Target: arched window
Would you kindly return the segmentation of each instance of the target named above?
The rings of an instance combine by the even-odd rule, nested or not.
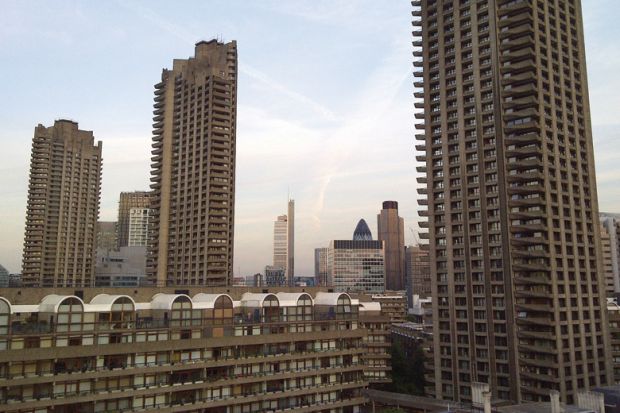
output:
[[[213,312],[213,320],[215,324],[230,324],[233,316],[233,303],[230,297],[226,295],[221,295],[215,300]]]
[[[302,294],[299,298],[297,302],[297,320],[302,321],[312,321],[312,298],[307,294]]]
[[[189,326],[193,324],[192,322],[193,316],[192,302],[190,298],[184,295],[180,295],[174,299],[171,308],[170,320],[170,324],[172,327]],[[198,314],[198,324],[200,324],[200,310],[197,310]]]
[[[67,297],[61,301],[58,307],[57,325],[56,328],[57,332],[76,332],[82,330],[83,314],[83,303],[76,297]]]
[[[115,300],[111,306],[110,319],[111,324],[113,329],[121,328],[127,328],[131,326],[131,322],[133,322],[135,315],[135,310],[133,301],[128,297],[120,297]]]
[[[337,318],[345,318],[349,317],[352,311],[351,308],[351,301],[350,297],[346,294],[342,294],[338,297],[336,310]]]
[[[263,322],[276,322],[280,320],[280,315],[279,300],[275,295],[271,294],[264,298],[262,303],[263,311]]]

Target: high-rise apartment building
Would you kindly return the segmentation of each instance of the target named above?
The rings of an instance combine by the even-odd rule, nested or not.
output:
[[[94,285],[96,230],[99,208],[102,159],[102,141],[95,143],[92,131],[79,130],[77,123],[69,120],[57,120],[51,128],[39,124],[35,129],[32,151],[22,270],[23,285],[29,287],[88,287]]]
[[[572,403],[577,391],[605,384],[612,380],[611,356],[606,315],[605,284],[601,267],[598,208],[589,108],[581,9],[580,0],[414,0],[415,87],[416,107],[424,110],[415,115],[421,122],[417,124],[422,177],[421,205],[428,205],[428,221],[434,313],[434,360],[429,377],[434,384],[430,390],[440,398],[469,402],[471,382],[489,383],[494,398],[519,401],[547,399],[550,390],[557,390],[565,402]]]
[[[172,70],[164,69],[161,82],[155,85],[154,120],[151,181],[153,215],[148,257],[148,270],[150,281],[156,285],[190,285],[219,286],[232,284],[236,134],[237,51],[236,42],[222,43],[213,40],[196,43],[195,56],[188,59],[175,59]]]
[[[118,236],[117,243],[118,248],[129,246],[129,238],[131,209],[134,208],[141,208],[145,209],[150,208],[151,193],[148,191],[134,191],[132,192],[121,192],[120,194],[118,214],[117,229]]]
[[[385,201],[382,206],[383,208],[377,216],[378,240],[384,241],[385,257],[385,267],[386,289],[394,291],[405,290],[406,283],[405,276],[405,260],[404,229],[404,220],[398,214],[398,203],[395,201]]]
[[[324,248],[315,248],[314,257],[315,279],[316,285],[325,286],[331,285],[328,279],[328,248],[322,247]]]
[[[131,208],[129,212],[129,218],[128,247],[147,247],[150,227],[150,222],[152,211],[150,208]]]
[[[407,246],[405,249],[406,273],[406,287],[407,295],[410,306],[413,302],[413,295],[417,295],[421,298],[426,298],[431,296],[431,278],[428,246],[424,245],[417,245],[413,246]]]
[[[287,214],[278,216],[274,222],[273,253],[273,267],[282,268],[285,274],[286,284],[292,286],[294,282],[294,200],[289,200]]]

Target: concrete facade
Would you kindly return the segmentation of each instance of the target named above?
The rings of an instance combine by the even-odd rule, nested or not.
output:
[[[99,212],[102,159],[102,141],[96,143],[92,131],[79,130],[77,123],[69,120],[57,120],[51,128],[39,125],[35,128],[32,149],[24,247],[22,262],[22,281],[24,286],[35,287],[51,287],[62,286],[89,287],[94,285],[94,276],[97,221]]]
[[[429,367],[430,390],[437,398],[471,402],[471,382],[488,383],[494,398],[517,402],[546,400],[550,390],[557,391],[562,401],[573,404],[577,393],[613,381],[600,239],[597,193],[580,1],[470,0],[459,1],[413,0],[414,67],[417,129],[420,192],[424,228],[428,228],[434,311],[434,360]]]
[[[21,295],[15,290],[0,290],[0,380],[4,382],[0,395],[0,410],[9,413],[82,413],[156,410],[166,412],[213,413],[275,411],[357,413],[366,400],[362,393],[368,384],[363,363],[364,339],[369,331],[362,327],[359,301],[344,293],[292,290],[267,293],[229,287],[223,290],[190,289],[181,292],[170,289],[84,289],[73,295],[74,290],[33,290],[32,296]]]
[[[155,93],[151,174],[153,229],[148,248],[148,271],[150,283],[158,286],[171,285],[223,286],[232,284],[234,228],[237,82],[237,47],[234,41],[225,44],[213,40],[196,43],[195,56],[188,59],[175,59],[172,70],[164,69],[161,82],[155,85]]]

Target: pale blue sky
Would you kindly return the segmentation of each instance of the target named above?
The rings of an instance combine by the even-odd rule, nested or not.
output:
[[[195,41],[216,37],[238,41],[240,78],[239,83],[235,273],[252,274],[271,262],[273,219],[285,212],[288,188],[297,202],[296,267],[298,274],[313,274],[313,248],[327,245],[330,239],[350,237],[359,217],[364,217],[376,234],[376,215],[384,199],[397,199],[407,227],[417,228],[413,126],[411,7],[408,0],[204,1],[3,1],[0,16],[0,200],[0,262],[11,271],[20,271],[31,139],[36,124],[51,125],[56,118],[69,117],[103,141],[104,158],[101,220],[115,220],[119,191],[148,189],[153,85],[159,80],[162,67],[170,67],[173,59],[191,56]],[[620,79],[616,74],[620,68],[620,9],[616,0],[583,0],[591,101],[601,210],[620,212],[620,161]],[[414,240],[407,230],[407,243]]]

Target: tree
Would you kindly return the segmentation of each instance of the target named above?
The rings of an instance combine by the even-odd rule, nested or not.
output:
[[[425,371],[424,361],[425,357],[423,349],[418,344],[414,347],[412,352],[408,355],[399,341],[394,341],[391,347],[392,383],[383,386],[383,390],[413,395],[424,395],[425,379],[424,375]]]

